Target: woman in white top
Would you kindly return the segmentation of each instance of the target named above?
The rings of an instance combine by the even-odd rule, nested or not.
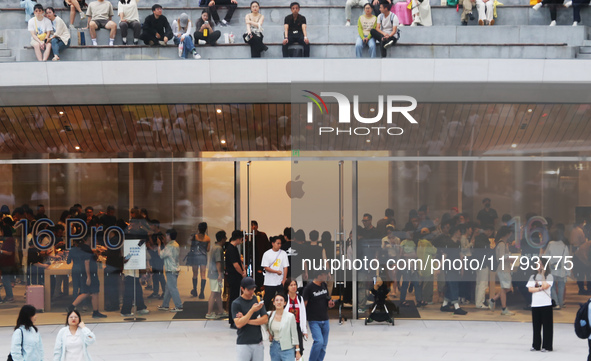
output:
[[[506,307],[507,295],[512,286],[511,273],[511,264],[509,248],[507,242],[509,238],[513,233],[510,227],[504,226],[499,229],[495,242],[495,253],[496,257],[495,261],[499,264],[496,271],[499,281],[501,289],[501,292],[496,294],[494,297],[489,300],[489,309],[494,310],[496,301],[500,299],[502,307],[502,311],[501,315],[508,316],[515,315]],[[498,259],[504,259],[504,262],[499,262]]]
[[[561,309],[565,304],[564,298],[566,281],[571,272],[567,270],[563,261],[570,256],[568,248],[563,241],[564,237],[564,233],[558,229],[557,229],[551,233],[551,239],[543,253],[543,256],[551,257],[548,266],[553,277],[554,284],[551,290],[552,299],[556,302],[556,309]]]
[[[269,317],[267,325],[269,333],[270,351],[271,361],[286,361],[299,360],[301,357],[295,316],[289,312],[285,312],[286,296],[282,293],[277,293],[273,300],[273,304],[276,310],[268,312]]]
[[[68,312],[66,323],[66,326],[61,329],[57,335],[54,350],[54,361],[92,361],[87,349],[87,346],[93,344],[95,341],[95,336],[85,325],[82,321],[79,312],[75,310]]]
[[[137,0],[120,0],[118,7],[118,14],[120,18],[119,26],[121,30],[121,33],[123,45],[128,45],[128,28],[132,28],[134,33],[134,37],[133,44],[138,45],[141,32],[141,24],[139,18]]]
[[[303,355],[304,347],[304,338],[306,341],[308,337],[307,328],[307,317],[305,305],[303,298],[297,292],[298,288],[297,281],[290,278],[287,278],[284,284],[287,295],[286,301],[285,310],[295,316],[296,325],[298,336],[300,355]]]
[[[553,277],[550,273],[550,267],[544,269],[542,264],[539,260],[536,265],[539,271],[536,274],[531,276],[526,286],[532,295],[532,301],[531,308],[532,312],[533,340],[531,351],[539,351],[541,346],[541,352],[553,351],[553,311],[552,304],[551,289],[553,282]],[[542,327],[543,329],[543,343],[542,340]]]
[[[24,305],[20,310],[15,329],[12,336],[10,353],[14,361],[43,361],[43,347],[41,337],[38,330],[34,324],[36,320],[36,312],[35,307],[28,305]]]
[[[260,12],[260,4],[256,1],[252,1],[250,5],[251,13],[247,14],[245,18],[247,32],[243,36],[245,42],[249,44],[251,49],[251,57],[254,58],[261,57],[261,52],[268,50],[268,48],[263,42],[263,30],[262,26],[265,17]]]

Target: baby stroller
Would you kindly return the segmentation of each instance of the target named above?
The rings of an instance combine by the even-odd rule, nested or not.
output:
[[[377,276],[376,282],[374,286],[370,291],[374,296],[375,301],[371,307],[371,311],[369,315],[365,320],[365,325],[374,322],[387,322],[394,326],[395,324],[394,318],[391,315],[389,307],[391,309],[392,313],[395,312],[399,315],[399,310],[397,306],[389,301],[387,306],[386,304],[387,296],[389,292],[388,286]]]

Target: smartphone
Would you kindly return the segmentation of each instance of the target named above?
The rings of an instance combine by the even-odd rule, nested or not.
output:
[[[124,259],[125,261],[129,261],[130,260],[132,256],[131,253],[127,255],[126,255]]]

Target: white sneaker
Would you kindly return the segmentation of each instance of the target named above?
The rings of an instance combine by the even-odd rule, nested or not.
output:
[[[80,14],[80,19],[82,20],[86,18],[86,14],[83,12],[78,13]]]
[[[567,2],[563,5],[567,8],[571,7],[572,5],[572,1],[569,1]]]
[[[537,11],[538,10],[542,7],[542,3],[540,2],[536,4],[532,7],[532,9]]]
[[[384,46],[384,49],[386,49],[394,44],[394,40],[392,40],[388,41]]]
[[[511,316],[516,315],[513,312],[509,311],[510,310],[506,308],[506,309],[501,312],[501,315],[506,316]]]
[[[350,26],[351,25],[350,20],[347,20],[345,26]]]
[[[201,59],[201,57],[198,53],[194,53],[196,54],[193,54],[193,58],[196,59]]]
[[[556,26],[556,21],[551,21],[550,25],[548,26]]]
[[[578,22],[576,21],[574,21],[572,25],[573,26],[578,26]]]
[[[136,312],[140,315],[145,315],[150,313],[151,312],[147,309],[143,309]]]
[[[72,24],[70,24],[69,27],[71,30],[76,30],[75,26]]]
[[[228,24],[228,22],[224,19],[222,19],[221,22],[222,26],[227,26]]]
[[[198,39],[198,44],[201,45],[205,45],[208,43],[204,40],[200,39],[199,41]]]

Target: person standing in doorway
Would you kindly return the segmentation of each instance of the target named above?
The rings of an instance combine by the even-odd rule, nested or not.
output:
[[[282,239],[281,235],[275,237],[271,237],[271,242],[272,248],[266,251],[263,256],[261,265],[265,271],[264,276],[264,283],[265,291],[264,296],[265,308],[270,309],[272,305],[272,300],[277,292],[282,291],[287,275],[289,263],[286,252],[281,249]]]
[[[212,247],[210,251],[208,276],[210,284],[210,288],[211,292],[208,303],[208,312],[206,315],[206,319],[226,318],[230,315],[223,310],[222,302],[222,298],[224,267],[224,252],[222,247],[226,242],[227,239],[225,231],[220,231],[216,233],[216,242]],[[214,311],[214,305],[218,307],[219,312],[217,315]]]
[[[176,242],[177,232],[174,228],[167,230],[164,242],[165,247],[162,250],[162,243],[160,238],[157,239],[158,249],[158,253],[163,262],[166,278],[166,291],[165,289],[162,305],[157,309],[165,311],[169,309],[169,302],[172,297],[175,307],[169,311],[174,312],[183,312],[183,307],[177,284],[178,276],[180,271],[179,256],[180,251],[178,243]]]
[[[193,287],[191,291],[192,297],[199,297],[199,299],[204,299],[204,291],[206,283],[207,255],[209,251],[211,241],[210,237],[206,234],[207,230],[207,223],[203,222],[198,224],[198,232],[194,234],[191,240],[191,246],[189,254],[187,256],[187,265],[192,266],[193,274],[192,281]],[[201,282],[199,295],[197,292],[197,284],[199,273],[201,271]]]

